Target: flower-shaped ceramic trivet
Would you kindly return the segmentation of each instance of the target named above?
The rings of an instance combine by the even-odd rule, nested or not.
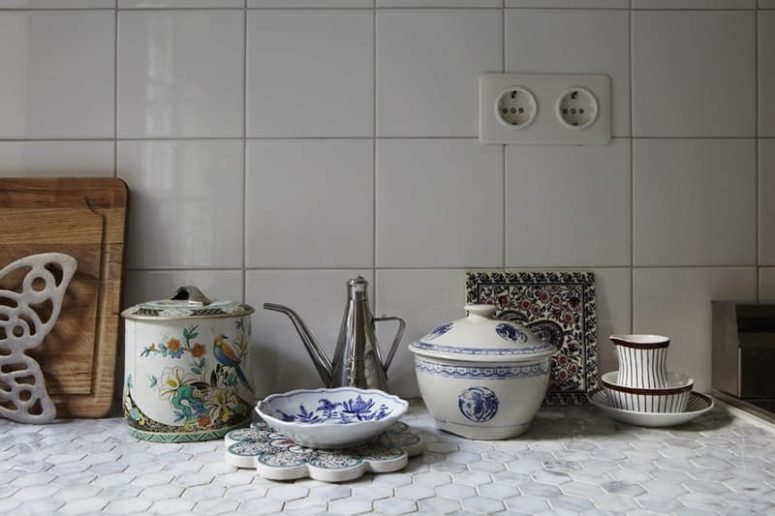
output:
[[[337,450],[319,450],[298,445],[262,421],[252,423],[250,428],[235,430],[225,436],[226,450],[225,454],[226,462],[235,467],[246,468],[255,467],[260,476],[275,480],[289,480],[307,477],[326,482],[340,482],[355,479],[367,472],[384,473],[397,471],[406,466],[409,457],[422,453],[421,437],[412,432],[406,424],[398,422],[373,441],[349,448]]]

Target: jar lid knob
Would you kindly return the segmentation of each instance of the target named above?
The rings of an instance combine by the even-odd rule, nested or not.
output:
[[[466,311],[469,316],[477,316],[487,318],[489,319],[493,317],[496,311],[496,306],[488,304],[468,304],[464,306],[464,310]]]

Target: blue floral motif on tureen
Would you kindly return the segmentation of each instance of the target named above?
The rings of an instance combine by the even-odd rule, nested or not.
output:
[[[434,339],[443,335],[449,331],[452,327],[454,323],[448,323],[434,329],[426,338],[429,339]]]
[[[515,341],[527,342],[528,338],[527,334],[516,327],[510,324],[506,323],[501,323],[496,326],[496,331],[498,335],[504,339],[508,340]]]
[[[277,411],[283,421],[311,424],[331,423],[344,424],[360,421],[381,421],[390,415],[392,411],[385,403],[377,406],[375,401],[371,398],[364,399],[360,394],[355,398],[339,402],[333,402],[325,398],[319,399],[317,408],[310,410],[306,409],[303,403],[299,405],[298,411],[294,414],[290,414],[278,409]]]
[[[497,414],[499,401],[495,393],[490,388],[479,386],[475,386],[464,390],[459,396],[458,403],[460,412],[469,420],[480,423],[491,420]]]

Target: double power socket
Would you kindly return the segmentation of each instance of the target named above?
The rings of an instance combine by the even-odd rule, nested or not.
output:
[[[611,138],[611,81],[609,76],[601,74],[482,74],[479,79],[479,134],[481,142],[496,144],[522,143],[529,144],[554,144],[599,145],[607,144]]]

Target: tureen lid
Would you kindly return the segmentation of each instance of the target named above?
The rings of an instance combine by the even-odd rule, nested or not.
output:
[[[228,300],[212,300],[206,297],[200,289],[194,286],[181,286],[173,295],[166,299],[145,302],[126,309],[120,315],[126,319],[145,320],[201,319],[208,318],[235,317],[252,314],[255,310],[249,305]]]
[[[410,344],[409,349],[419,355],[453,360],[483,362],[519,362],[548,357],[554,354],[557,350],[552,344],[539,339],[523,326],[517,323],[493,319],[496,307],[492,305],[465,305],[466,317],[440,326],[418,341]]]

